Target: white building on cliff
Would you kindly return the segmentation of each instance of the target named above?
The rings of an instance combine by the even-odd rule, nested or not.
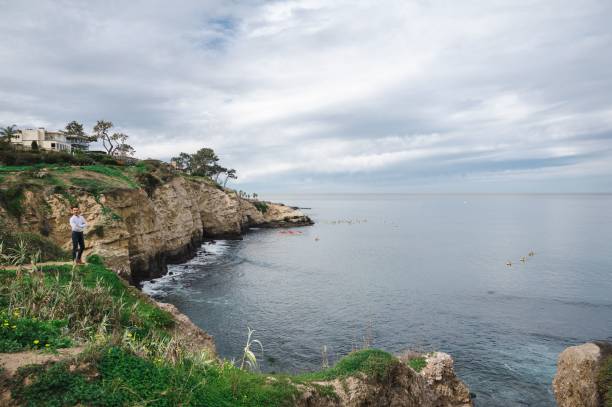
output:
[[[71,142],[67,140],[63,132],[59,131],[48,131],[43,128],[39,128],[35,129],[28,129],[18,130],[11,140],[12,143],[25,149],[39,148],[43,150],[71,152],[72,148]]]

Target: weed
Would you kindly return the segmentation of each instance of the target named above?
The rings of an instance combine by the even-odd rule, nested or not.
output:
[[[129,177],[127,177],[119,167],[104,165],[89,165],[80,167],[85,170],[102,174],[112,178],[118,179],[123,181],[128,184],[129,188],[136,189],[140,186]]]
[[[0,263],[7,265],[16,265],[15,259],[12,261],[2,256],[15,256],[17,251],[22,259],[21,264],[29,262],[33,256],[40,252],[40,261],[69,259],[68,253],[54,243],[49,239],[35,233],[12,231],[7,225],[0,221],[0,241],[2,244],[0,251]]]
[[[24,208],[22,204],[24,197],[25,186],[22,184],[18,184],[9,187],[5,189],[0,189],[0,205],[5,208],[6,211],[15,218],[20,219],[23,214]]]
[[[255,331],[247,327],[248,332],[247,341],[243,351],[242,360],[241,364],[240,369],[247,367],[251,370],[258,370],[258,364],[257,359],[252,349],[253,345],[259,345],[259,346],[263,355],[263,347],[262,343],[258,340],[252,339],[252,336]]]
[[[7,310],[0,311],[0,353],[5,352],[17,352],[29,349],[55,349],[71,346],[71,340],[62,333],[66,325],[66,320],[48,320],[44,321],[33,318],[22,316],[18,309],[14,309],[10,314]]]
[[[74,268],[67,266],[50,266],[42,267],[42,273],[16,273],[8,271],[0,271],[0,305],[10,313],[17,311],[26,318],[36,318],[42,321],[65,320],[70,336],[76,340],[87,339],[102,329],[111,332],[122,332],[127,328],[141,336],[147,335],[153,332],[163,332],[174,324],[171,315],[145,300],[124,284],[116,274],[100,265],[90,264],[84,267]]]
[[[96,179],[88,178],[78,178],[74,177],[69,179],[73,185],[78,187],[87,192],[92,194],[97,201],[99,201],[100,195],[108,191],[110,188],[108,184],[102,181]]]
[[[409,359],[406,363],[414,370],[419,373],[427,364],[426,359],[423,357],[417,357],[415,358]]]
[[[92,255],[87,256],[86,261],[87,263],[92,264],[98,265],[102,265],[105,263],[104,262],[103,258],[99,255],[95,254],[90,254]]]
[[[257,201],[253,202],[253,204],[256,208],[258,210],[263,214],[264,214],[268,211],[269,207],[267,203],[265,202],[260,201]]]

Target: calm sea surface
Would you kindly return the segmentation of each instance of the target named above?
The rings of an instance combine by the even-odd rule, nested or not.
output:
[[[194,259],[182,265],[169,266],[171,275],[145,284],[144,290],[164,301],[174,304],[198,325],[213,335],[220,354],[228,359],[240,357],[248,326],[256,330],[255,337],[263,342],[265,350],[261,368],[267,371],[299,372],[321,368],[321,349],[325,344],[332,362],[367,341],[391,353],[408,349],[445,351],[455,357],[457,374],[472,388],[478,406],[554,406],[551,385],[558,354],[567,346],[594,339],[612,339],[612,195],[295,195],[264,197],[311,209],[304,211],[315,220],[316,226],[292,229],[301,233],[289,234],[279,230],[253,230],[241,241],[220,241],[204,244]],[[518,260],[527,255],[525,264]]]

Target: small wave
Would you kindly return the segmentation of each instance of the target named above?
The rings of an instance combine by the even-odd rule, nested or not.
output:
[[[169,265],[167,274],[159,278],[143,282],[142,287],[142,291],[148,295],[155,298],[162,298],[166,293],[166,289],[170,287],[176,287],[183,280],[185,276],[198,270],[198,268],[193,266],[200,266],[209,265],[214,262],[220,257],[227,252],[230,247],[229,242],[225,240],[213,241],[204,242],[197,251],[194,257],[190,260],[180,265]]]

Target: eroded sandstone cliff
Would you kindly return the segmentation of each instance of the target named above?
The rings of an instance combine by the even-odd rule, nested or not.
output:
[[[612,343],[602,342],[591,342],[576,346],[568,347],[559,356],[557,366],[557,372],[553,381],[553,388],[558,407],[607,407],[612,405],[612,380],[612,359]]]
[[[72,191],[72,201],[76,200],[88,224],[86,235],[86,255],[96,253],[104,257],[106,263],[121,274],[134,282],[164,274],[166,263],[180,260],[190,255],[204,238],[240,238],[241,234],[250,227],[283,227],[309,225],[313,222],[300,211],[281,204],[257,202],[239,197],[235,192],[222,189],[211,183],[182,177],[176,177],[150,191],[140,188],[116,188],[97,195],[77,190]],[[19,220],[13,220],[21,229],[36,232],[42,232],[67,250],[71,246],[69,222],[71,201],[66,195],[43,189],[29,189],[24,192],[23,213]]]

